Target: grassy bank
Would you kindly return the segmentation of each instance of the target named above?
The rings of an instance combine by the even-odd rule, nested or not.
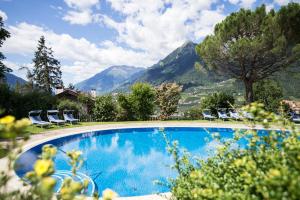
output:
[[[176,122],[178,123],[183,122],[202,123],[218,123],[231,124],[244,123],[241,121],[228,121],[216,120],[212,121],[204,120],[168,120],[166,121],[133,121],[113,122],[83,122],[76,124],[73,125],[69,124],[59,126],[55,125],[52,125],[48,127],[43,128],[32,125],[27,128],[27,131],[33,134],[38,134],[46,131],[57,130],[62,129],[79,127],[88,126],[98,125],[115,124],[135,124],[140,123],[138,124],[147,123],[151,123],[155,124],[156,122],[160,123],[164,122],[168,123],[169,122]]]

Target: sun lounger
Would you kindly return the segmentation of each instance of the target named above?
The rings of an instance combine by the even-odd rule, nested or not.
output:
[[[208,109],[204,109],[206,110],[203,110],[202,114],[204,119],[208,119],[211,120],[216,119],[216,117],[212,115],[210,110]]]
[[[239,113],[234,110],[230,110],[229,112],[229,116],[233,119],[237,120],[241,120],[243,118]]]
[[[294,113],[296,112],[292,112],[290,113],[291,117],[291,120],[296,123],[300,123],[300,114]]]
[[[59,119],[58,114],[58,110],[48,110],[47,113],[47,115],[49,122],[54,123],[58,125],[60,124],[64,124],[65,122],[65,120],[63,120]]]
[[[245,111],[242,113],[243,117],[244,117],[249,120],[253,120],[254,118],[252,114],[248,112]]]
[[[63,112],[63,116],[65,121],[71,123],[71,124],[76,123],[78,123],[79,119],[74,118],[73,114],[73,110],[64,110]]]
[[[49,126],[51,123],[44,121],[41,119],[40,115],[42,111],[40,110],[33,110],[35,111],[30,111],[28,115],[29,118],[32,123],[33,124],[41,127],[45,126]]]
[[[227,109],[220,109],[217,111],[219,119],[226,120],[230,119],[231,118],[227,115],[226,110]]]

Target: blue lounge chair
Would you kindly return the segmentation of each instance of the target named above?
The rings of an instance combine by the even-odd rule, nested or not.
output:
[[[227,115],[226,110],[227,109],[218,109],[218,111],[217,111],[219,119],[225,120],[229,120],[231,118]]]
[[[40,110],[33,110],[35,111],[30,111],[28,115],[29,118],[32,123],[33,124],[41,127],[46,126],[52,125],[51,124],[51,123],[44,121],[41,119],[40,115],[42,111]]]
[[[63,116],[65,121],[71,123],[71,124],[76,123],[78,123],[79,119],[74,118],[73,114],[73,110],[64,110],[63,112]]]
[[[58,110],[48,110],[47,113],[47,115],[49,122],[54,123],[58,125],[60,124],[64,124],[65,122],[65,120],[63,120],[59,119],[58,114]]]
[[[206,110],[203,110],[202,114],[204,119],[208,119],[211,120],[216,119],[216,117],[212,115],[210,110],[208,109],[204,109]]]
[[[290,112],[291,118],[292,121],[296,123],[300,123],[300,114],[298,114],[294,112]]]
[[[234,110],[230,110],[229,112],[229,116],[233,119],[238,120],[244,119],[243,118],[238,112]]]

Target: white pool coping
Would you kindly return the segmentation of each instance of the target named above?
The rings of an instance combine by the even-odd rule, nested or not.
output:
[[[125,124],[121,123],[105,124],[88,126],[69,128],[47,131],[40,134],[32,135],[28,141],[26,141],[21,154],[26,151],[35,146],[48,141],[51,140],[68,136],[73,135],[89,132],[105,130],[109,130],[127,128],[140,128],[163,127],[196,127],[219,128],[225,128],[240,129],[251,128],[243,124],[224,123],[212,122],[189,122],[185,121],[181,122],[163,121],[150,121],[152,122],[138,123],[130,122]],[[120,200],[161,200],[170,199],[171,194],[169,191],[168,193],[158,194],[153,194],[141,196],[127,197],[120,197],[116,199]],[[12,174],[12,178],[8,185],[9,188],[14,189],[20,189],[25,186],[23,186],[23,182],[15,173],[13,170]],[[0,161],[0,171],[6,170],[7,162],[7,158],[2,158]],[[262,128],[260,125],[254,128]]]

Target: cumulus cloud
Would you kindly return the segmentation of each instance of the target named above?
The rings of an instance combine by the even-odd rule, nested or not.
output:
[[[1,10],[0,11],[0,16],[2,17],[3,21],[6,21],[8,18],[5,12]]]
[[[108,0],[113,10],[125,17],[122,21],[117,21],[105,15],[101,15],[99,19],[102,23],[118,32],[117,40],[122,43],[124,43],[132,48],[140,49],[155,55],[155,57],[161,58],[162,57],[182,44],[187,40],[200,40],[205,36],[213,31],[213,26],[222,20],[225,16],[220,9],[211,10],[211,8],[215,1],[207,0],[200,1],[196,0],[151,0],[151,4],[149,1],[131,0]]]
[[[37,42],[42,35],[44,35],[48,46],[52,47],[55,57],[62,61],[62,69],[66,76],[64,82],[77,82],[89,77],[96,73],[101,71],[110,66],[123,64],[137,66],[150,66],[156,62],[156,58],[146,52],[127,49],[117,45],[111,41],[105,41],[98,45],[91,42],[84,38],[75,38],[67,34],[58,34],[46,28],[30,24],[24,22],[18,24],[15,26],[8,26],[8,30],[11,34],[11,37],[4,43],[3,48],[4,53],[9,54],[19,54],[28,57],[33,56],[33,52],[36,48]]]
[[[251,8],[256,1],[257,0],[229,0],[230,3],[236,5],[237,5],[244,8]]]
[[[92,11],[92,9],[94,6],[98,7],[99,5],[99,0],[64,0],[68,7],[70,8],[65,15],[64,14],[63,20],[67,21],[72,24],[85,25],[86,25],[92,22],[95,17],[95,16]]]

